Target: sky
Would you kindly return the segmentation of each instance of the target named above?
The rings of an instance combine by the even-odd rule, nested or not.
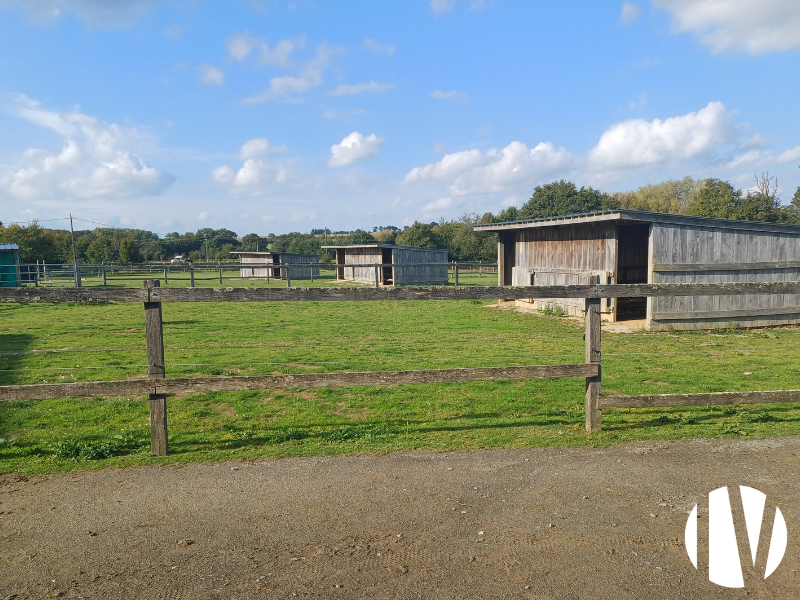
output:
[[[401,0],[394,1],[250,0],[216,2],[197,0],[0,0],[0,220],[63,228],[72,213],[82,229],[98,224],[146,229],[162,234],[210,227],[263,235],[327,227],[335,231],[436,221],[523,205],[535,186],[562,178],[613,193],[684,176],[722,178],[745,190],[754,188],[754,174],[777,175],[781,201],[788,204],[800,183],[800,2],[781,0],[650,0],[625,1]]]

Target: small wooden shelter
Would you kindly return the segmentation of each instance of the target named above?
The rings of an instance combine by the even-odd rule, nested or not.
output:
[[[498,233],[498,284],[519,286],[585,284],[591,280],[598,283],[704,283],[797,281],[800,277],[800,225],[743,221],[628,210],[615,210],[587,214],[474,226],[476,231],[493,231]],[[642,320],[644,328],[652,330],[720,328],[733,321],[744,327],[752,327],[800,323],[800,297],[793,295],[744,295],[740,296],[713,296],[604,299],[600,308],[607,321]],[[566,314],[580,315],[584,307],[581,299],[519,300],[537,308],[560,306]]]
[[[335,246],[322,246],[322,248],[336,250],[337,280],[351,280],[375,285],[376,281],[376,269],[374,265],[384,265],[377,269],[378,283],[384,285],[423,285],[446,284],[448,280],[448,251],[444,249],[436,249],[400,246],[389,244],[374,243],[366,244]],[[355,265],[372,265],[360,267]]]
[[[231,252],[231,254],[238,254],[240,261],[240,273],[242,278],[274,278],[305,279],[311,279],[320,277],[320,269],[312,264],[319,264],[321,257],[317,254],[303,254],[283,252]],[[290,267],[286,266],[293,263],[299,263],[307,266]]]
[[[0,243],[0,287],[20,287],[21,283],[19,256],[19,246],[15,243]]]

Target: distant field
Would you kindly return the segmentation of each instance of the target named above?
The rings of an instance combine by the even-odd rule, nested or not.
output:
[[[269,282],[262,278],[242,278],[238,267],[234,268],[230,265],[223,265],[223,281],[220,285],[218,269],[213,266],[209,268],[198,262],[195,271],[195,287],[218,287],[222,285],[228,287],[286,287],[286,280],[270,278]],[[153,266],[150,273],[129,273],[124,270],[113,273],[107,273],[106,287],[141,287],[143,279],[159,279],[161,286],[165,285],[163,267]],[[497,275],[496,270],[487,271],[486,269],[459,267],[459,285],[497,285]],[[296,279],[291,282],[292,286],[299,287],[359,286],[364,284],[349,282],[337,282],[334,269],[320,268],[320,276],[313,279]],[[174,265],[169,267],[166,286],[190,287],[190,275],[188,267]],[[40,283],[44,287],[74,287],[72,271],[51,269],[49,279]],[[95,269],[87,269],[81,272],[81,284],[85,287],[103,286],[102,274]],[[450,273],[448,285],[455,285],[454,275]]]
[[[168,398],[170,457],[149,457],[148,404],[141,398],[0,402],[0,471],[47,472],[78,468],[263,456],[321,455],[413,449],[446,450],[469,448],[606,444],[641,439],[741,436],[765,437],[800,432],[800,411],[796,405],[605,411],[602,433],[589,436],[584,430],[583,379],[562,379],[403,386],[194,394]],[[230,303],[172,303],[163,305],[167,376],[300,373],[568,363],[583,362],[583,329],[575,321],[494,308],[484,301],[426,301],[422,302]],[[800,329],[790,327],[752,332],[603,334],[603,391],[624,394],[786,389],[800,388]],[[0,304],[0,385],[122,379],[147,376],[142,305],[34,305]]]

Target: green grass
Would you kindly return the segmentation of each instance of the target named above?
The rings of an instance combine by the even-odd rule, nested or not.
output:
[[[602,445],[627,441],[711,437],[766,437],[800,432],[800,411],[796,405],[757,405],[733,407],[604,411],[602,433],[590,435],[584,431],[583,379],[541,380],[195,394],[168,398],[170,457],[149,457],[148,403],[139,398],[0,402],[0,472],[56,472],[70,469],[238,458],[385,452],[408,449],[446,450],[495,447]],[[423,302],[219,303],[164,304],[163,311],[167,377],[203,375],[246,375],[570,363],[583,362],[583,329],[574,320],[488,308],[483,301],[427,301]],[[800,329],[790,327],[744,333],[731,327],[716,333],[603,334],[603,383],[605,394],[627,394],[786,389],[800,388]],[[120,379],[147,377],[142,305],[40,305],[0,304],[0,385]]]

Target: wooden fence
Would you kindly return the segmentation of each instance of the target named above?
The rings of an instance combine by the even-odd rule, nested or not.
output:
[[[800,390],[683,394],[602,396],[601,337],[600,298],[668,296],[767,294],[800,294],[800,282],[709,284],[639,284],[502,287],[497,286],[366,288],[161,288],[159,280],[146,280],[141,289],[70,288],[0,288],[0,302],[29,303],[76,302],[85,303],[121,303],[142,302],[144,306],[149,380],[90,382],[0,386],[0,401],[148,395],[150,402],[151,450],[154,455],[166,455],[168,451],[166,396],[171,393],[319,387],[341,387],[541,378],[581,377],[585,379],[585,411],[587,432],[601,430],[603,409],[665,407],[761,403],[800,402]],[[164,302],[351,301],[380,301],[492,299],[509,300],[532,298],[585,298],[585,362],[580,364],[417,370],[222,377],[166,378],[161,307]]]

